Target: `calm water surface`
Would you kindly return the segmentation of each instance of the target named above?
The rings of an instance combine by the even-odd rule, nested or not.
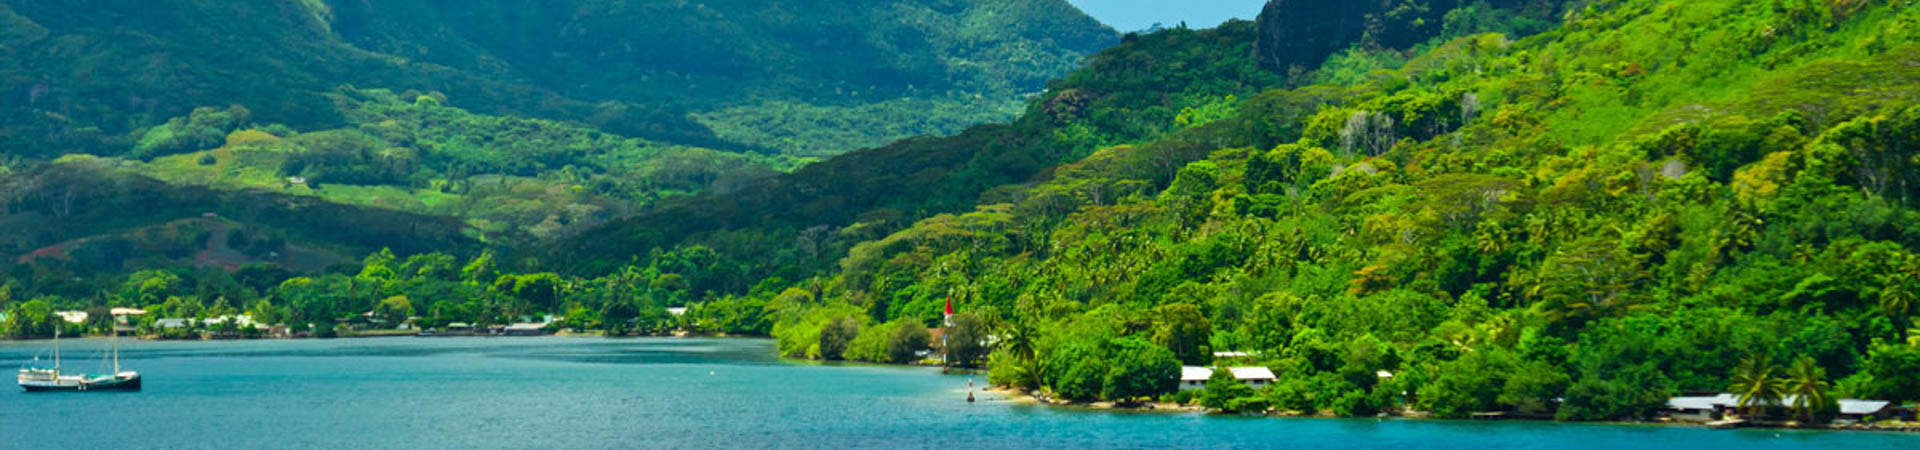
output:
[[[0,392],[0,448],[452,448],[817,447],[1062,448],[1159,447],[1256,448],[1743,448],[1920,449],[1920,435],[1759,430],[1723,431],[1673,427],[1392,420],[1274,419],[1099,412],[1018,404],[983,395],[975,405],[963,402],[969,377],[920,368],[815,365],[778,361],[769,341],[736,339],[394,338],[374,339],[226,342],[130,342],[123,348],[123,364],[146,375],[143,393],[29,394],[12,389]],[[0,343],[0,367],[10,371],[46,348],[46,342]],[[69,369],[95,369],[100,341],[66,340]]]

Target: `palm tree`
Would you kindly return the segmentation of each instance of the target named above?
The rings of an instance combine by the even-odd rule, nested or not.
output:
[[[1879,298],[1879,303],[1884,312],[1895,322],[1896,328],[1900,330],[1905,334],[1906,326],[1916,301],[1916,297],[1920,297],[1920,289],[1916,289],[1914,274],[1903,271],[1881,277],[1883,286]],[[1907,336],[1901,336],[1903,340]]]
[[[1814,359],[1808,356],[1800,356],[1787,371],[1785,381],[1785,391],[1795,397],[1791,406],[1801,421],[1811,421],[1815,411],[1832,403],[1827,391],[1830,386],[1824,369],[1820,367]]]
[[[1034,387],[1040,386],[1040,371],[1036,362],[1037,355],[1035,345],[1038,338],[1038,330],[1026,320],[1032,319],[1023,319],[1010,322],[1008,327],[1004,331],[1004,343],[1021,364],[1027,367],[1028,382]]]
[[[1731,390],[1738,396],[1738,405],[1744,416],[1758,417],[1765,407],[1778,405],[1785,387],[1784,380],[1773,376],[1775,369],[1768,356],[1758,355],[1747,359],[1738,366],[1733,374]]]

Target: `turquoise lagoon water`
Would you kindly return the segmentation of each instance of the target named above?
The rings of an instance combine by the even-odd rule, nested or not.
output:
[[[826,448],[1447,448],[1470,449],[1785,448],[1920,449],[1920,435],[1762,430],[1715,431],[1698,428],[1545,423],[1348,419],[1276,419],[1093,411],[1015,403],[984,394],[976,404],[964,402],[969,377],[923,368],[816,365],[778,360],[769,341],[741,339],[391,338],[371,339],[225,342],[131,342],[123,348],[123,364],[146,375],[144,392],[39,394],[0,390],[0,448],[748,448],[771,447]],[[13,368],[44,352],[47,342],[0,343],[0,367]],[[94,370],[102,342],[67,340],[68,369]]]

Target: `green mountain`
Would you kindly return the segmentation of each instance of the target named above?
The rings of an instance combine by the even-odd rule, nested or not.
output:
[[[1920,9],[1903,2],[1839,0],[1653,0],[1468,2],[1404,0],[1353,2],[1274,0],[1258,21],[1130,35],[1048,86],[1014,121],[854,152],[722,189],[660,197],[650,208],[538,248],[474,254],[451,242],[440,252],[381,251],[313,276],[278,273],[258,255],[238,270],[173,268],[76,276],[63,265],[94,256],[16,259],[0,294],[14,300],[10,336],[50,335],[49,308],[143,304],[172,317],[244,311],[293,323],[329,324],[377,317],[496,323],[535,313],[564,312],[567,327],[624,333],[681,330],[773,336],[786,357],[897,362],[923,347],[949,299],[960,313],[947,333],[952,364],[986,367],[992,382],[1071,400],[1192,402],[1218,410],[1354,416],[1416,411],[1449,418],[1489,412],[1567,420],[1638,420],[1652,418],[1673,394],[1698,391],[1791,392],[1813,397],[1920,401],[1920,337],[1913,321],[1920,292],[1920,171]],[[540,152],[515,146],[513,135],[430,131],[467,112],[380,91],[343,90],[330,96],[361,119],[350,130],[382,143],[435,142],[420,167],[454,167],[522,155],[541,174]],[[261,237],[211,238],[228,213],[121,236],[132,245],[208,234],[181,247],[247,252]],[[1226,382],[1177,393],[1174,378],[1182,364],[1265,365],[1280,377],[1260,390]],[[1754,415],[1814,422],[1832,416],[1832,404],[1754,410]],[[620,138],[626,145],[581,154],[665,154],[653,140]],[[30,207],[57,217],[63,196],[38,184]],[[180,127],[221,129],[218,109]],[[111,163],[136,168],[164,165],[164,158]],[[580,135],[557,123],[534,136]],[[384,173],[372,164],[336,176]],[[690,307],[676,319],[665,306]]]
[[[1414,409],[1449,418],[1490,411],[1574,420],[1648,419],[1681,391],[1740,391],[1757,383],[1794,384],[1838,396],[1920,400],[1910,371],[1920,367],[1912,300],[1920,289],[1920,213],[1912,202],[1920,117],[1919,8],[1875,2],[1589,2],[1541,16],[1532,7],[1482,15],[1453,9],[1439,31],[1403,50],[1363,38],[1315,63],[1212,59],[1206,64],[1116,70],[1098,63],[1115,55],[1148,54],[1161,58],[1226,47],[1164,45],[1198,35],[1256,47],[1292,31],[1263,22],[1249,32],[1176,30],[1131,38],[1052,90],[1009,129],[982,129],[1018,144],[1023,124],[1052,123],[1051,135],[1099,148],[1013,184],[981,191],[972,209],[933,215],[881,236],[870,213],[844,226],[767,228],[712,232],[697,248],[759,248],[752,259],[725,259],[707,268],[748,272],[783,248],[805,253],[778,284],[756,276],[717,276],[756,284],[745,292],[695,305],[691,324],[709,330],[772,334],[788,356],[885,360],[884,352],[854,352],[906,327],[937,325],[948,298],[963,312],[955,333],[994,333],[999,346],[957,349],[959,362],[988,366],[994,383],[1039,390],[1057,398],[1122,401],[1173,392],[1171,384],[1132,381],[1167,378],[1173,364],[1214,364],[1213,351],[1241,351],[1282,378],[1264,390],[1223,387],[1159,398],[1231,410],[1361,415]],[[1253,63],[1273,68],[1311,65],[1278,84],[1250,84],[1221,106],[1194,105],[1169,118],[1106,105],[1080,108],[1080,99],[1178,98],[1183,74]],[[1153,79],[1116,96],[1076,96],[1071,80]],[[912,191],[956,170],[890,185],[906,198],[945,199]],[[1762,413],[1818,421],[1826,405]],[[1107,134],[1150,119],[1165,120],[1145,134]],[[1533,36],[1446,32],[1538,28]],[[1286,17],[1296,2],[1275,1],[1263,18]],[[840,205],[886,204],[883,196],[835,202]],[[780,221],[788,212],[727,215]],[[1490,26],[1452,27],[1490,17]]]
[[[47,157],[68,153],[119,154],[137,132],[202,106],[242,105],[258,120],[310,131],[346,124],[325,95],[339,86],[442,93],[475,112],[578,122],[617,134],[688,145],[822,157],[911,135],[950,133],[971,124],[1011,117],[1024,94],[1075,66],[1081,57],[1113,42],[1114,33],[1060,0],[906,0],[879,2],[637,1],[577,0],[531,4],[508,2],[277,0],[232,4],[221,2],[95,0],[65,1],[7,0],[0,7],[0,112],[0,152]]]
[[[434,217],[436,232],[453,232],[495,248],[536,245],[649,209],[660,199],[703,192],[727,192],[811,161],[818,157],[909,135],[944,133],[1011,115],[1024,95],[1112,39],[1111,32],[1060,2],[955,1],[797,4],[575,1],[534,6],[497,2],[378,2],[274,1],[237,4],[90,1],[76,2],[0,1],[0,164],[14,198],[55,195],[46,175],[83,171],[102,178],[134,177],[142,188],[176,195],[239,196],[301,205],[324,200],[344,218],[363,216],[372,222],[393,212]],[[20,227],[0,253],[12,257],[197,217],[202,211],[168,208],[90,211],[119,202],[77,202],[54,214],[21,206],[0,213]],[[408,234],[392,234],[383,242],[313,241],[312,248],[339,248],[351,257],[385,246],[408,247]],[[92,269],[165,267],[179,258],[134,258]],[[332,235],[326,230],[294,230],[247,221],[267,234]],[[118,219],[74,224],[98,214]]]

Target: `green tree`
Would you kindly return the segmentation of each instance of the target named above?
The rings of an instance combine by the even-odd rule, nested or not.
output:
[[[1794,396],[1791,407],[1801,421],[1813,421],[1816,413],[1829,407],[1834,403],[1828,392],[1830,384],[1826,379],[1826,373],[1811,356],[1801,356],[1795,360],[1786,373],[1785,382],[1785,394]]]
[[[1161,306],[1155,309],[1157,314],[1153,336],[1153,343],[1171,350],[1182,363],[1193,365],[1205,365],[1211,362],[1211,350],[1208,344],[1212,330],[1208,320],[1195,305],[1184,303],[1175,303]]]
[[[1906,339],[1906,331],[1911,325],[1911,317],[1916,300],[1920,295],[1920,277],[1910,272],[1903,270],[1898,272],[1881,277],[1882,287],[1878,300],[1881,309],[1894,323],[1896,329],[1900,331],[1902,340]]]
[[[599,313],[602,327],[608,336],[624,336],[630,332],[634,324],[634,320],[640,316],[639,308],[632,299],[616,296],[603,304]]]
[[[5,336],[11,338],[34,338],[51,336],[54,331],[55,323],[60,319],[53,317],[53,304],[45,299],[35,299],[15,305],[9,310],[5,328]]]
[[[388,326],[396,326],[402,323],[408,318],[414,315],[415,311],[411,301],[404,294],[387,298],[380,301],[373,311],[374,315],[384,320]]]
[[[128,296],[135,299],[141,304],[148,305],[157,304],[165,301],[170,297],[182,294],[183,283],[181,277],[171,271],[157,270],[148,270],[135,273],[129,276],[126,285],[128,289]]]
[[[1756,355],[1743,360],[1733,373],[1729,390],[1737,396],[1738,406],[1744,415],[1757,418],[1762,416],[1766,408],[1778,406],[1787,389],[1787,383],[1782,379],[1774,376],[1776,369],[1772,364],[1770,358],[1764,355]]]
[[[985,320],[970,312],[957,313],[953,318],[953,325],[947,331],[947,347],[946,352],[949,365],[961,367],[976,367],[977,362],[984,358],[990,350],[987,343],[989,328]]]
[[[1842,384],[1850,388],[1850,394],[1860,397],[1892,401],[1898,403],[1920,400],[1920,376],[1914,376],[1920,373],[1920,347],[1902,344],[1880,342],[1873,345],[1860,366],[1860,370]]]
[[[536,273],[534,274],[515,274],[503,275],[496,280],[492,287],[493,291],[506,296],[514,301],[505,312],[509,315],[519,315],[540,312],[555,312],[565,284],[564,280],[554,273]]]
[[[1496,401],[1500,404],[1509,406],[1520,412],[1532,414],[1540,414],[1551,413],[1570,385],[1572,379],[1558,367],[1548,363],[1539,361],[1520,362],[1507,377]]]
[[[1260,412],[1236,410],[1235,406],[1249,406],[1249,402],[1234,402],[1238,400],[1258,396],[1259,392],[1237,380],[1226,366],[1213,367],[1212,372],[1198,396],[1202,407],[1228,412],[1243,413]]]
[[[917,359],[919,352],[929,349],[931,344],[931,335],[926,327],[916,322],[908,321],[901,321],[894,326],[887,345],[888,361],[896,364],[912,362]]]
[[[462,278],[474,284],[483,284],[488,280],[496,278],[496,269],[495,256],[491,250],[486,250],[476,257],[461,269]]]
[[[859,336],[861,327],[857,320],[846,317],[838,317],[830,320],[824,325],[819,334],[819,358],[826,360],[842,360],[850,344]]]
[[[1038,357],[1035,346],[1039,331],[1031,322],[1033,319],[1019,317],[1009,322],[1002,332],[1003,339],[1001,349],[995,353],[1008,355],[1002,368],[1018,370],[1021,381],[1019,384],[1029,388],[1038,387],[1041,383]]]
[[[1060,398],[1070,400],[1090,400],[1099,398],[1103,391],[1103,383],[1108,372],[1107,361],[1100,353],[1098,346],[1085,343],[1072,343],[1051,352],[1048,357],[1043,378],[1054,395]]]
[[[1117,402],[1130,402],[1139,398],[1156,396],[1177,390],[1181,366],[1171,351],[1138,338],[1127,337],[1109,341],[1102,352],[1108,361],[1108,369],[1102,382],[1102,397]]]
[[[263,298],[255,301],[249,309],[249,313],[255,322],[265,324],[275,324],[282,323],[285,319],[285,314],[283,309],[274,305],[270,299]]]

